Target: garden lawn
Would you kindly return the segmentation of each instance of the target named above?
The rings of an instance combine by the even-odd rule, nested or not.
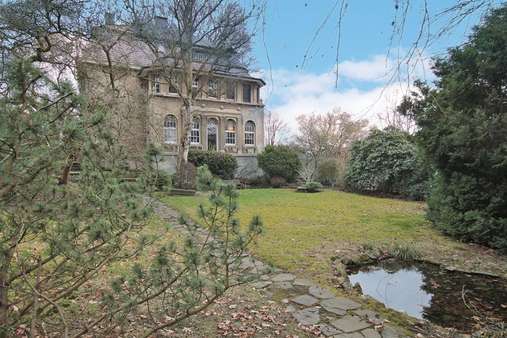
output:
[[[494,253],[486,252],[479,254],[470,246],[457,242],[442,235],[424,219],[425,203],[383,198],[379,198],[329,190],[314,194],[300,193],[287,189],[249,189],[240,191],[238,219],[243,226],[247,225],[252,216],[260,215],[263,221],[265,232],[251,250],[256,256],[277,267],[300,274],[326,284],[331,284],[333,274],[331,264],[331,257],[345,255],[349,252],[358,250],[364,244],[377,246],[392,243],[410,246],[418,251],[428,260],[459,267],[466,264],[463,268],[487,270],[493,273],[505,274],[505,261],[497,265],[498,258]],[[164,196],[159,198],[164,202],[196,220],[198,203],[207,203],[207,196],[203,194],[191,197],[175,196]]]

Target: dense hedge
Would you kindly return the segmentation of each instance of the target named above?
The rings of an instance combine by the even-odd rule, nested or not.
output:
[[[480,27],[476,27],[469,41],[461,46],[450,50],[447,57],[435,60],[434,72],[438,77],[434,87],[420,85],[420,94],[408,107],[415,119],[419,128],[416,136],[428,157],[438,171],[438,175],[434,181],[428,202],[430,220],[441,230],[460,239],[489,245],[507,252],[507,81],[507,4],[491,12]]]
[[[384,130],[373,130],[366,139],[357,141],[352,145],[350,157],[345,178],[346,185],[349,190],[360,192],[385,194],[400,195],[404,197],[415,199],[423,199],[427,191],[429,171],[422,160],[416,145],[407,134],[395,129],[389,128]]]
[[[263,152],[258,155],[258,165],[270,178],[277,177],[283,177],[287,182],[292,182],[297,178],[298,172],[301,166],[297,151],[292,147],[284,145],[267,145]]]
[[[213,151],[190,150],[188,156],[188,161],[192,163],[197,167],[202,167],[200,166],[206,165],[212,174],[216,175],[223,179],[230,179],[234,178],[234,174],[238,166],[236,158],[230,154]]]

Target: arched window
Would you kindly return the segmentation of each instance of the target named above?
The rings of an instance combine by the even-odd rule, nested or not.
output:
[[[255,145],[255,123],[252,121],[247,121],[245,125],[245,145]]]
[[[177,121],[175,116],[173,115],[166,115],[164,121],[164,142],[170,144],[175,144],[177,141]]]
[[[226,123],[225,134],[225,144],[228,145],[235,145],[236,143],[236,123],[233,119],[228,119]]]
[[[200,142],[200,120],[197,118],[193,118],[191,131],[190,136],[190,143],[193,144],[199,144]]]

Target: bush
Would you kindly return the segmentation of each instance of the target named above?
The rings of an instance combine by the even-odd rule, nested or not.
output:
[[[197,190],[202,191],[208,191],[211,189],[214,178],[213,175],[206,164],[197,168]]]
[[[172,176],[169,174],[163,171],[158,171],[155,178],[155,186],[158,191],[164,191],[171,187],[172,181]]]
[[[411,141],[408,134],[392,128],[388,128],[384,130],[374,130],[366,139],[355,142],[352,147],[345,178],[347,188],[353,191],[399,195],[414,199],[424,199],[427,191],[427,184],[430,171],[424,162],[415,143]]]
[[[279,188],[287,184],[287,182],[285,178],[279,176],[275,176],[270,179],[270,185],[274,188]]]
[[[430,196],[428,200],[428,217],[438,228],[449,234],[462,240],[485,244],[507,253],[507,92],[505,86],[507,75],[507,4],[491,11],[480,27],[475,27],[469,41],[459,47],[451,49],[446,57],[435,60],[434,72],[438,77],[434,87],[416,82],[419,90],[406,101],[406,113],[414,118],[419,128],[416,135],[429,160],[435,167],[438,173],[433,181]]]
[[[190,150],[188,156],[188,161],[192,163],[197,167],[200,167],[206,164],[211,173],[221,178],[226,180],[234,178],[234,174],[238,166],[236,158],[230,154],[213,151]]]
[[[320,163],[318,169],[318,179],[321,184],[328,186],[335,186],[336,184],[338,173],[338,165],[337,160],[333,159],[325,160]]]
[[[283,177],[288,182],[293,182],[297,177],[301,164],[296,150],[291,147],[284,145],[267,145],[264,151],[257,156],[259,167],[271,178],[276,176]]]
[[[312,193],[317,192],[319,192],[322,188],[322,184],[318,182],[311,181],[306,183],[305,183],[303,187],[305,188],[306,192]]]

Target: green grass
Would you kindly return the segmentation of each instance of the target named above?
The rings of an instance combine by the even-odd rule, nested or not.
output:
[[[422,243],[438,244],[442,247],[449,247],[455,244],[435,231],[424,218],[424,203],[373,197],[335,191],[326,191],[315,194],[298,193],[287,189],[252,189],[240,191],[238,218],[243,225],[247,224],[253,215],[260,215],[264,223],[265,233],[252,249],[255,254],[269,263],[286,270],[303,272],[310,277],[315,277],[324,272],[329,272],[330,259],[336,250],[352,246],[356,247],[365,243],[397,243],[418,245]],[[196,209],[199,203],[206,203],[206,195],[193,197],[162,197],[162,201],[196,219]]]

